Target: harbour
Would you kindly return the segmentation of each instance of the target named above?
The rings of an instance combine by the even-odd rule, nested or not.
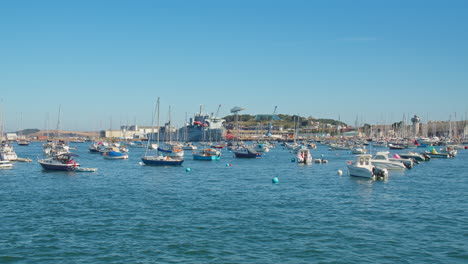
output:
[[[468,88],[468,36],[468,1],[404,1],[302,1],[141,1],[3,1],[0,10],[0,81],[0,264],[72,264],[173,263],[254,264],[273,263],[468,264]]]
[[[198,161],[190,158],[190,152],[186,152],[183,166],[157,167],[139,165],[140,158],[144,155],[144,148],[131,148],[127,160],[106,160],[88,151],[86,143],[70,143],[80,163],[99,169],[94,172],[50,172],[42,169],[36,161],[28,163],[14,163],[13,169],[0,169],[1,185],[0,199],[3,205],[0,211],[0,217],[5,220],[1,230],[0,252],[1,260],[6,263],[66,261],[76,263],[111,263],[132,262],[136,259],[143,262],[256,263],[288,263],[319,262],[352,263],[358,262],[399,263],[463,263],[467,261],[466,235],[462,231],[468,220],[465,213],[467,180],[466,175],[468,151],[460,150],[456,158],[448,159],[434,159],[417,165],[412,169],[391,172],[386,180],[373,180],[336,174],[340,170],[346,171],[346,164],[356,156],[345,150],[330,151],[326,145],[320,144],[310,151],[314,158],[322,156],[329,161],[325,164],[299,164],[292,161],[296,153],[278,144],[259,159],[238,159],[226,148],[221,150],[221,159],[216,161]],[[41,152],[42,143],[32,142],[30,146],[16,149],[19,157],[34,157]]]

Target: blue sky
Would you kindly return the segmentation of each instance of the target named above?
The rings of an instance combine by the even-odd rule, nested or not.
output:
[[[55,129],[59,105],[62,109],[61,129],[84,131],[106,129],[128,123],[150,125],[152,112],[157,96],[161,97],[161,119],[166,122],[170,105],[173,123],[182,124],[186,115],[192,116],[202,104],[207,112],[215,112],[221,103],[220,115],[225,117],[233,106],[245,107],[245,114],[270,114],[276,105],[279,113],[339,119],[353,126],[357,117],[359,122],[375,124],[396,122],[409,115],[419,114],[423,120],[461,120],[468,111],[468,1],[329,0],[247,1],[242,0],[220,1],[22,1],[0,2],[0,90],[1,106],[7,131],[22,128],[44,128],[48,115],[51,129]]]

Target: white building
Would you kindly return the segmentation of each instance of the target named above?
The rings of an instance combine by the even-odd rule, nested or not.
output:
[[[18,137],[16,133],[6,133],[6,140],[10,141],[14,141],[18,140]]]
[[[146,138],[147,134],[152,132],[153,128],[149,126],[141,126],[133,125],[131,126],[121,126],[120,130],[104,130],[100,131],[100,137],[107,138],[133,139],[139,139]],[[156,128],[155,131],[157,130]]]

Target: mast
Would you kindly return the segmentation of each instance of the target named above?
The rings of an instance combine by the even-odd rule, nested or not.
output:
[[[3,106],[3,97],[0,102],[0,144],[2,140],[3,142],[4,128],[4,123]]]
[[[50,136],[49,133],[49,120],[50,122],[49,118],[50,120],[49,112],[47,112],[46,115],[46,120],[45,125],[46,131],[47,141],[48,141]]]
[[[172,137],[171,122],[171,106],[169,106],[169,122],[168,122],[169,124],[167,128],[168,128],[168,131],[166,131],[166,136],[167,138],[167,133],[169,130],[169,144],[172,144]]]
[[[148,138],[147,146],[146,149],[144,157],[145,156],[147,156],[147,153],[152,140],[154,137],[155,130],[154,125],[155,116],[156,108],[159,101],[158,100],[157,103],[155,106],[154,110],[152,114],[152,119],[151,124],[152,128],[151,130],[151,134],[150,138]],[[159,100],[159,98],[157,99]],[[159,133],[158,134],[159,136]]]
[[[158,96],[157,103],[157,125],[158,129],[157,140],[157,153],[159,157],[159,148],[160,132],[160,123],[159,125],[160,119],[160,99]]]
[[[185,114],[185,119],[184,134],[184,142],[188,142],[188,130],[187,125],[188,127],[187,115],[187,111]]]
[[[57,136],[57,142],[60,138],[60,130],[59,132],[60,126],[60,119],[61,109],[61,105],[59,105],[58,117],[56,130]]]

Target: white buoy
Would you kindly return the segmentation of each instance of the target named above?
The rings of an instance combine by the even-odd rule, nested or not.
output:
[[[142,162],[137,163],[141,166],[143,166],[145,164]]]
[[[341,176],[343,173],[343,171],[342,170],[338,170],[337,173],[337,174]]]

